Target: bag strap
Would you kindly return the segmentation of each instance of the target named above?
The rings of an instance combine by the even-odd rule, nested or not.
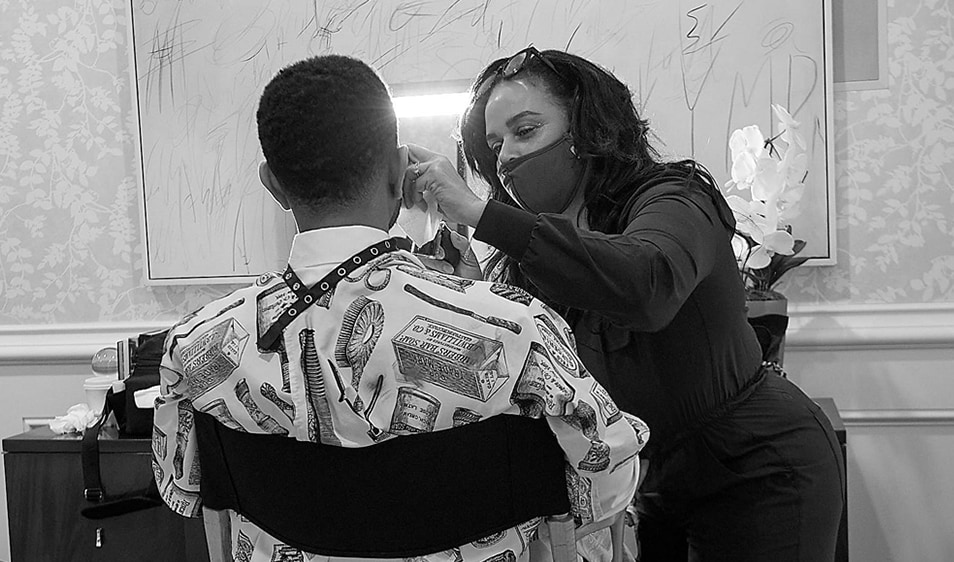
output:
[[[99,435],[102,428],[112,411],[111,405],[114,391],[109,388],[101,415],[95,424],[84,431],[82,439],[81,450],[84,488],[83,493],[85,500],[91,504],[80,510],[83,516],[90,519],[100,519],[124,514],[161,505],[162,501],[154,478],[150,478],[150,482],[144,490],[138,490],[131,493],[113,498],[107,496],[101,477],[100,466]]]

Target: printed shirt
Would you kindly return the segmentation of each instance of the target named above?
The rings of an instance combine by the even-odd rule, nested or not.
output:
[[[402,250],[381,255],[356,270],[297,317],[282,331],[283,353],[260,352],[256,336],[296,298],[279,274],[264,274],[253,286],[241,289],[186,316],[169,332],[161,366],[160,396],[156,401],[153,453],[155,477],[164,502],[181,516],[202,517],[193,411],[207,412],[227,427],[346,447],[363,447],[403,435],[442,430],[503,413],[546,418],[567,459],[568,491],[573,514],[583,523],[606,518],[626,508],[634,496],[638,472],[637,454],[650,435],[643,422],[621,411],[577,359],[571,331],[559,316],[521,290],[507,285],[462,279],[427,269],[413,254]],[[288,262],[305,285],[311,286],[349,257],[388,237],[385,232],[368,227],[350,226],[310,231],[296,235]],[[527,560],[529,543],[537,537],[538,518],[489,539],[423,558],[427,560]],[[238,562],[268,562],[278,560],[325,560],[329,558],[295,551],[231,512],[233,558]],[[465,376],[451,378],[440,376],[448,367]]]

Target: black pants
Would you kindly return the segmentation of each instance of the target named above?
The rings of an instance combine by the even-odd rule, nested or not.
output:
[[[846,494],[841,449],[826,414],[795,385],[770,372],[757,389],[733,410],[712,421],[663,459],[652,459],[637,502],[639,516],[638,529],[641,562],[710,562],[714,561],[829,562],[834,560],[836,538]]]

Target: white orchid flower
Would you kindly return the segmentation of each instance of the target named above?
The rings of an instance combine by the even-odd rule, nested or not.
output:
[[[744,262],[745,267],[753,269],[761,269],[769,266],[773,255],[777,254],[786,255],[791,255],[794,251],[794,238],[786,231],[782,230],[778,230],[767,234],[764,238],[763,242],[750,248],[747,259]]]
[[[738,230],[752,238],[756,244],[761,244],[765,232],[764,227],[764,218],[759,216],[753,208],[753,203],[738,196],[732,195],[725,198],[736,220]]]
[[[752,248],[747,260],[744,263],[745,267],[752,269],[761,269],[767,267],[771,262],[771,256],[767,248],[763,245],[757,245]]]
[[[802,184],[806,176],[808,162],[807,155],[804,151],[798,150],[790,146],[778,164],[779,172],[783,177],[784,184],[788,186],[793,186]]]
[[[804,139],[799,132],[800,123],[791,116],[786,109],[777,104],[773,104],[772,108],[776,116],[779,120],[778,127],[781,132],[781,139],[787,143],[789,147],[798,146],[801,150],[805,150],[807,145]]]
[[[802,197],[805,189],[805,184],[797,184],[786,189],[779,199],[777,204],[779,211],[778,218],[779,222],[786,224],[790,224],[793,219],[799,216],[802,207],[798,205]]]
[[[726,200],[736,220],[736,233],[732,240],[732,248],[741,270],[748,272],[747,283],[761,290],[769,290],[773,278],[770,269],[775,255],[795,255],[795,241],[788,226],[799,210],[798,204],[804,193],[808,162],[805,139],[800,135],[799,124],[782,106],[773,104],[772,108],[778,120],[779,134],[768,144],[758,126],[751,125],[734,131],[729,140],[732,163],[730,180],[725,183]],[[750,191],[748,198],[728,194],[730,190]]]
[[[751,184],[751,188],[753,200],[759,200],[763,201],[776,200],[781,194],[784,187],[784,177],[779,172],[779,162],[768,156],[764,156],[757,161],[757,172],[752,179]]]
[[[790,233],[785,230],[775,230],[764,237],[763,242],[761,246],[773,254],[790,255],[794,252],[794,239]]]
[[[729,140],[729,146],[733,162],[731,172],[732,182],[740,189],[745,189],[749,187],[758,171],[758,162],[765,152],[764,145],[764,138],[758,126],[753,125],[734,131]]]

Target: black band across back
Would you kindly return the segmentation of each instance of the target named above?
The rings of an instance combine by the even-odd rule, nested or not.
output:
[[[393,237],[370,246],[340,264],[311,287],[306,287],[289,264],[282,277],[286,284],[296,295],[296,301],[284,311],[274,323],[259,337],[258,348],[262,350],[273,350],[284,329],[300,314],[313,304],[317,302],[323,294],[334,289],[339,282],[356,269],[383,254],[400,249],[410,251],[412,246],[411,240],[405,238]]]
[[[201,468],[201,495],[204,506],[217,510],[231,508],[280,541],[309,553],[356,557],[413,557],[444,551],[500,532],[536,517],[569,512],[564,454],[545,420],[503,414],[460,427],[423,434],[397,437],[371,446],[352,448],[300,441],[287,437],[230,430],[206,413],[194,413]]]

